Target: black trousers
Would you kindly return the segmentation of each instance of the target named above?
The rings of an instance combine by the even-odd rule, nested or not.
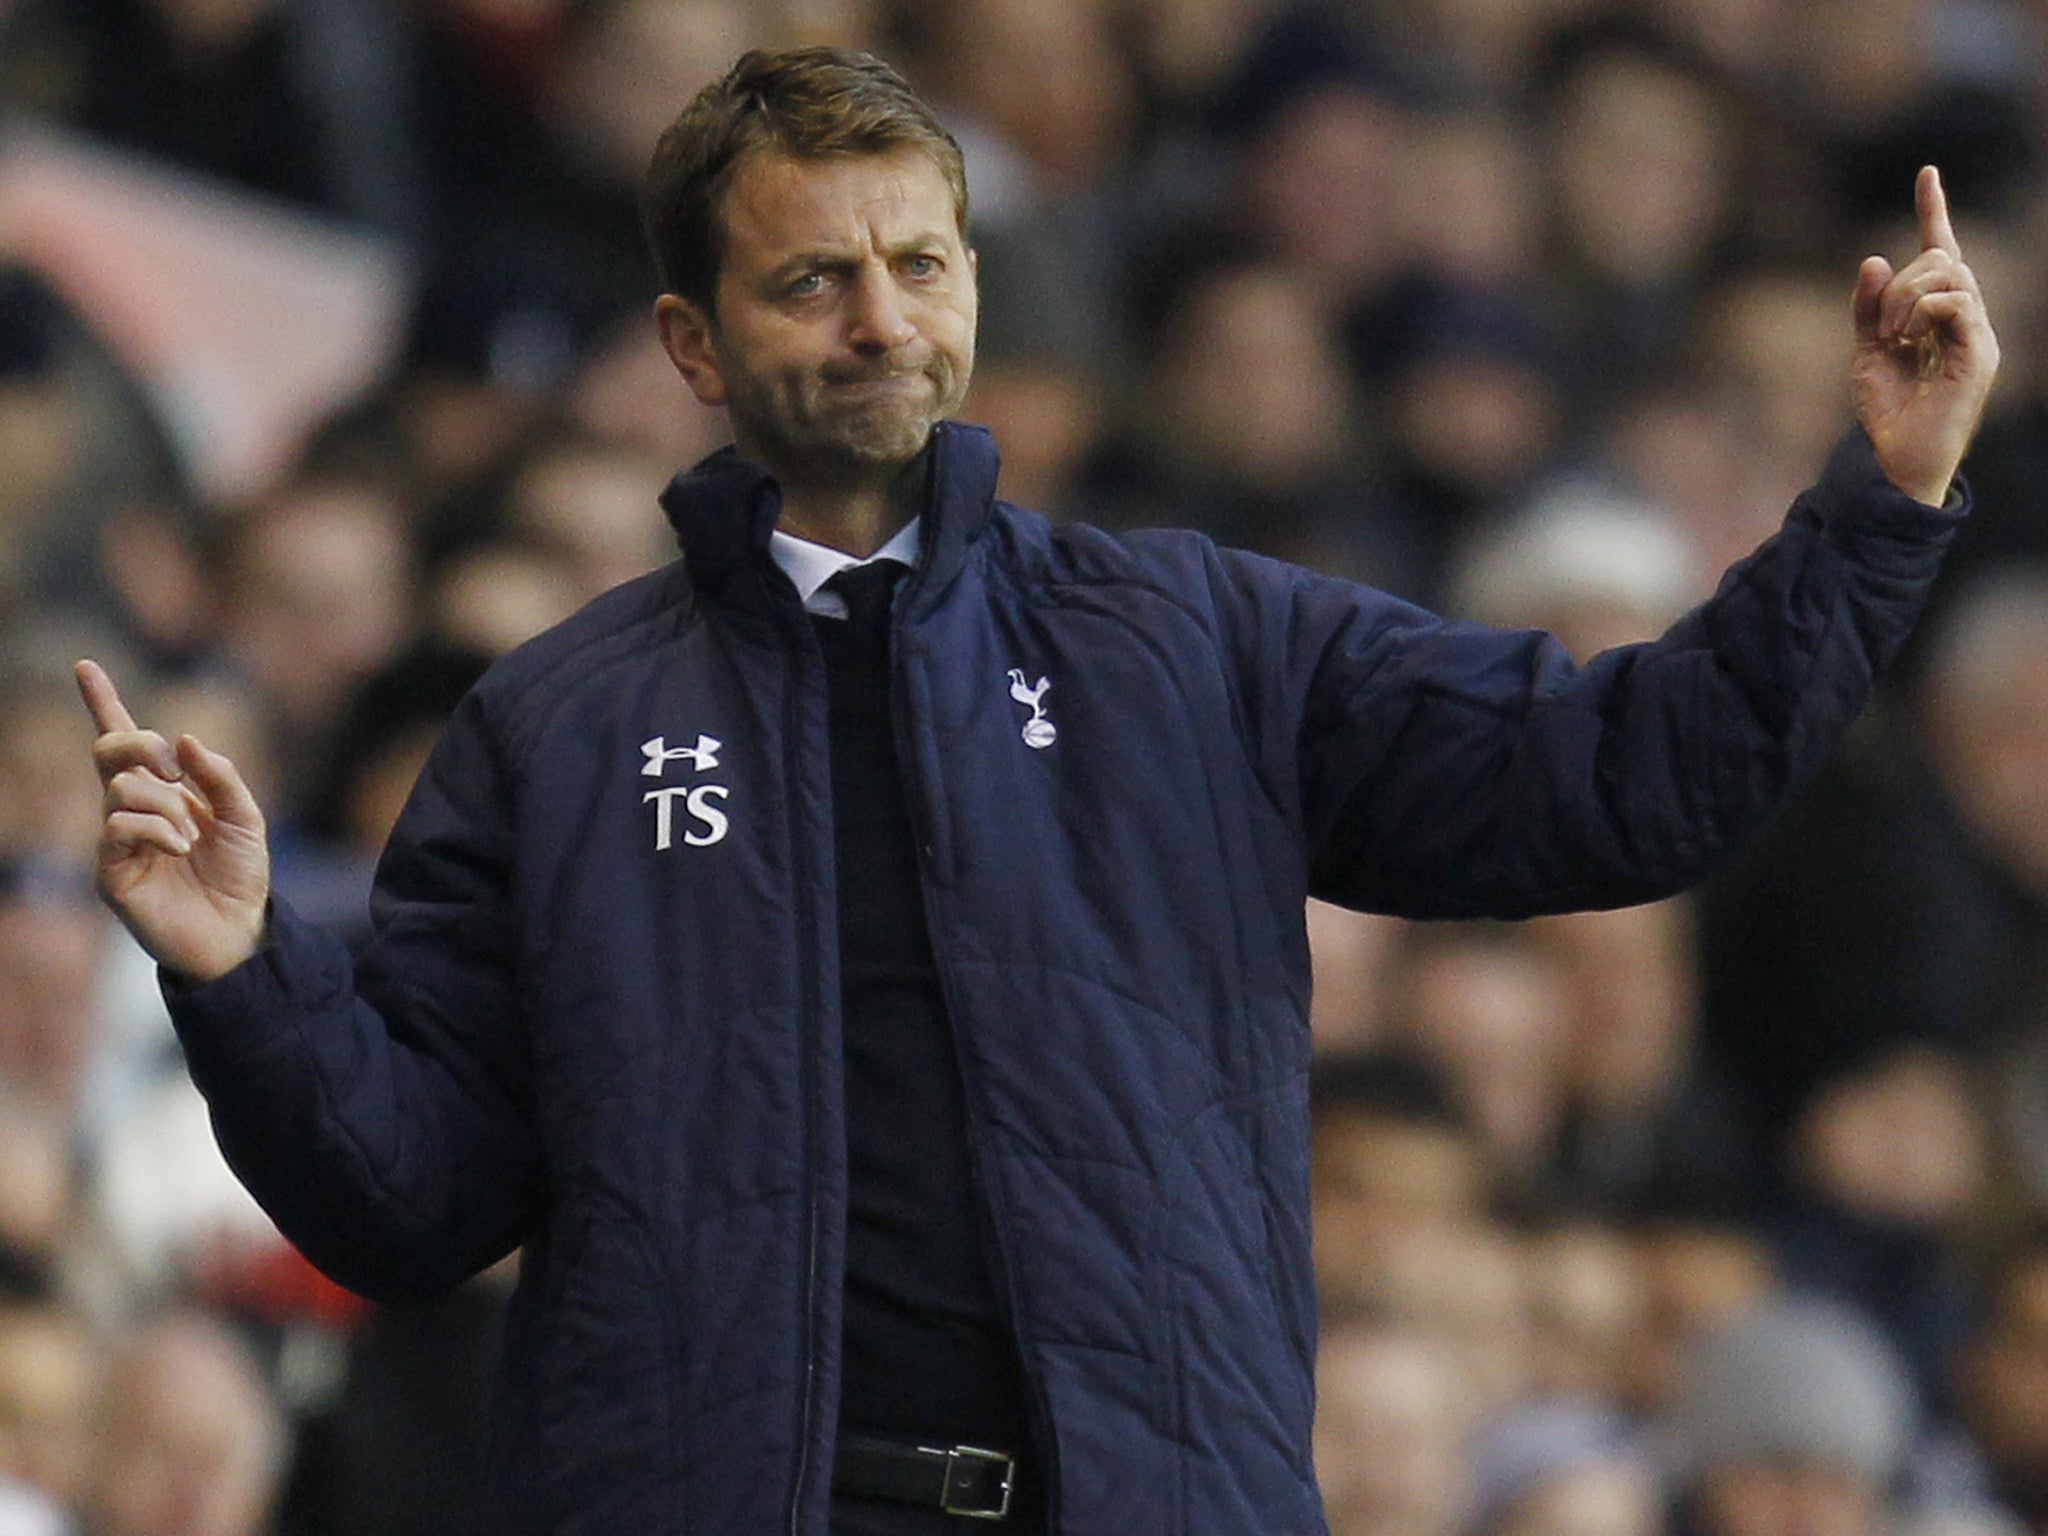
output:
[[[948,1515],[940,1511],[889,1501],[836,1497],[832,1503],[830,1536],[1048,1536],[1043,1514],[1036,1510],[1016,1512],[1006,1519],[995,1521]]]

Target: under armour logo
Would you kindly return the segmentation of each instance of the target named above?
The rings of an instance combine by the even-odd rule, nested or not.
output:
[[[1008,671],[1011,698],[1031,709],[1031,718],[1022,725],[1021,736],[1026,745],[1040,751],[1050,746],[1057,740],[1057,728],[1046,718],[1041,699],[1050,687],[1049,678],[1041,677],[1035,685],[1028,683],[1023,670],[1013,668]]]
[[[640,745],[647,760],[641,770],[643,776],[659,777],[663,774],[666,764],[673,761],[688,761],[695,770],[702,771],[718,766],[717,754],[722,744],[719,740],[700,734],[694,746],[668,749],[663,736],[657,736]]]

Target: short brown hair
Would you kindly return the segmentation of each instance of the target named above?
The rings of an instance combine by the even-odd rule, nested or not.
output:
[[[711,312],[723,253],[722,200],[742,156],[762,149],[801,159],[876,154],[913,146],[929,153],[949,184],[963,238],[968,217],[964,159],[953,137],[892,67],[870,54],[818,46],[775,52],[751,50],[721,79],[704,88],[659,139],[641,191],[642,218],[658,272],[664,287]]]

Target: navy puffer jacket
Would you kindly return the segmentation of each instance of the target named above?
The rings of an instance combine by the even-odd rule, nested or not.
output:
[[[1664,639],[1574,668],[1552,639],[1443,622],[1383,595],[1170,532],[1118,538],[1047,523],[995,499],[996,451],[981,431],[940,428],[921,568],[894,612],[896,714],[936,956],[968,1083],[974,1151],[1050,1471],[1057,1529],[1078,1536],[1309,1536],[1324,1529],[1309,1460],[1314,1322],[1308,1203],[1305,895],[1408,916],[1517,915],[1648,900],[1693,883],[1818,768],[1908,627],[1955,521],[1888,488],[1861,438],[1850,439],[1777,537]],[[379,870],[375,937],[359,958],[277,906],[264,951],[224,979],[175,996],[177,1024],[231,1162],[288,1234],[338,1281],[374,1296],[432,1292],[525,1245],[493,1412],[491,1532],[652,1536],[821,1536],[827,1526],[846,1187],[825,680],[811,630],[766,544],[779,505],[772,481],[728,452],[676,481],[664,498],[687,553],[504,659],[457,712]]]

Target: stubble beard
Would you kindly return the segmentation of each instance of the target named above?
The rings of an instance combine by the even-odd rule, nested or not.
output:
[[[965,393],[964,381],[950,365],[934,364],[909,375],[930,383],[928,394],[888,397],[870,403],[833,401],[831,384],[815,385],[793,408],[775,400],[768,390],[749,389],[728,403],[735,435],[742,450],[780,474],[812,481],[888,479],[922,452],[937,422],[955,413]]]
[[[812,434],[821,449],[839,454],[848,465],[880,470],[900,466],[921,451],[944,408],[943,387],[926,375],[917,376],[932,386],[922,399],[912,395],[888,398],[873,405],[828,406],[811,414],[816,430]]]

